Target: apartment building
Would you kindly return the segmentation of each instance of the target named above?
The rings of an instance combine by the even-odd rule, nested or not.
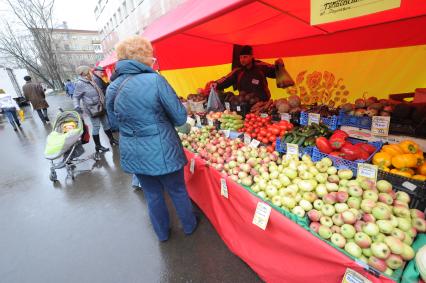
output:
[[[112,53],[116,44],[120,41],[129,36],[142,33],[145,28],[156,19],[174,8],[186,0],[96,0],[98,1],[94,11],[100,35],[100,39],[104,53],[106,56]]]

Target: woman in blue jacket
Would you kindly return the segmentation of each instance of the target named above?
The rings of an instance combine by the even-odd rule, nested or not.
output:
[[[170,223],[168,211],[164,197],[164,190],[170,195],[183,226],[184,234],[191,235],[197,227],[197,220],[193,212],[193,208],[186,190],[183,167],[188,163],[175,127],[185,124],[187,117],[186,111],[174,91],[165,79],[152,69],[155,60],[151,43],[142,37],[134,36],[118,44],[116,50],[118,61],[116,65],[116,78],[107,89],[106,100],[108,115],[114,115],[117,120],[120,134],[120,144],[121,166],[125,172],[135,174],[138,178],[148,204],[150,218],[155,231],[160,241],[168,240],[170,233]]]

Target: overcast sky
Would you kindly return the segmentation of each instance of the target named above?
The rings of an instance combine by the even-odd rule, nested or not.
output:
[[[93,12],[96,4],[96,0],[55,0],[55,18],[57,22],[67,21],[69,29],[80,29],[97,30],[96,20]]]

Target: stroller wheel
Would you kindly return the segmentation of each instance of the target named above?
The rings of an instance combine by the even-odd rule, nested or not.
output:
[[[49,174],[49,178],[52,182],[56,182],[57,180],[57,175],[55,171],[51,171],[50,176]]]

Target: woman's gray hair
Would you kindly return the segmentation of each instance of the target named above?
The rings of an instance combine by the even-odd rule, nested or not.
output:
[[[90,72],[90,67],[86,66],[80,66],[76,68],[76,73],[79,75],[85,76],[89,74]]]

